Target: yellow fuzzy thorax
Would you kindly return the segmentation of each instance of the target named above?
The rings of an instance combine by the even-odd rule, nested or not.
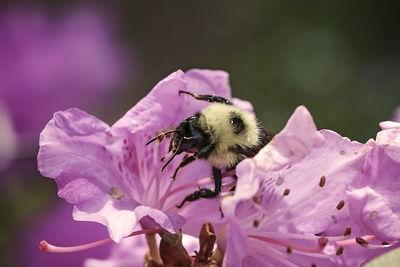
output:
[[[242,159],[240,155],[229,150],[229,147],[235,146],[239,146],[243,148],[256,146],[259,142],[259,130],[257,121],[254,115],[235,106],[217,103],[213,103],[207,107],[202,111],[198,122],[201,129],[210,135],[210,142],[215,143],[215,149],[210,154],[207,159],[210,164],[218,168],[225,168],[233,166]],[[231,118],[232,113],[238,114],[245,126],[244,131],[238,134],[234,134]]]

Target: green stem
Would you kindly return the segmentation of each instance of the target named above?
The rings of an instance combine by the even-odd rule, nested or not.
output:
[[[152,260],[158,264],[162,264],[163,263],[161,258],[160,255],[158,246],[156,240],[155,234],[151,234],[151,233],[149,234],[145,234],[147,243],[149,248],[149,253]]]

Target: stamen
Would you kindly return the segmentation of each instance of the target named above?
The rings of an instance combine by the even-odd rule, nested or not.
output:
[[[396,244],[398,242],[392,242],[390,243],[386,242],[382,242],[382,244],[381,245],[371,244],[369,242],[375,239],[375,236],[371,235],[367,235],[367,236],[358,237],[341,241],[337,241],[336,244],[340,246],[345,246],[356,245],[356,244],[360,245],[365,248],[370,249],[374,249],[390,247]]]
[[[325,242],[320,242],[325,245],[321,246],[319,243],[317,247],[305,247],[293,244],[291,244],[287,242],[262,236],[252,235],[248,235],[248,237],[252,238],[269,243],[280,246],[286,247],[286,249],[290,248],[290,251],[295,250],[308,253],[317,253],[322,251],[326,244]]]
[[[68,253],[81,251],[85,250],[106,244],[112,241],[112,239],[110,238],[109,238],[101,240],[81,245],[75,246],[65,247],[55,246],[50,244],[46,241],[44,240],[40,242],[39,246],[39,250],[44,251],[42,252],[61,253]],[[162,233],[162,229],[158,228],[156,229],[145,229],[137,231],[136,231],[125,237],[124,238],[130,237],[142,234],[151,233],[156,233],[160,234]]]
[[[339,246],[349,246],[353,245],[360,244],[359,242],[363,243],[364,242],[367,244],[371,241],[375,239],[375,236],[373,235],[367,235],[365,236],[354,238],[338,241],[336,241],[336,244]],[[357,240],[358,238],[358,242]],[[362,239],[363,241],[361,241]]]
[[[324,245],[325,242],[325,246],[328,241],[336,241],[343,240],[347,238],[342,235],[338,236],[320,236],[309,234],[301,234],[291,233],[271,232],[267,232],[263,231],[262,234],[270,237],[277,238],[281,238],[279,237],[286,238],[290,238],[304,240],[313,240],[318,241],[320,245]]]
[[[391,244],[386,242],[382,242],[382,244],[381,245],[369,244],[365,245],[365,248],[372,249],[377,249],[390,247],[396,244],[398,242],[394,242]]]

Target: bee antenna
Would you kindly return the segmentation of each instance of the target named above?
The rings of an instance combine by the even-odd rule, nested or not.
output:
[[[159,138],[158,136],[157,136],[153,138],[146,143],[146,146],[153,142]]]
[[[191,96],[196,98],[196,95],[193,93],[188,91],[180,90],[179,89],[178,95],[181,95],[182,93],[185,94],[191,95]]]
[[[177,154],[179,150],[181,143],[183,139],[181,138],[176,149],[174,153],[163,166],[161,171],[163,171],[166,167],[173,159]]]
[[[162,132],[155,137],[150,140],[146,143],[146,146],[158,139],[160,139],[160,142],[164,137],[164,136],[174,132],[178,132],[177,131],[175,128],[174,130],[170,130],[165,132]]]

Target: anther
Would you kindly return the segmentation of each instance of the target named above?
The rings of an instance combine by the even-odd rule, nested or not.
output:
[[[290,191],[290,189],[285,189],[283,195],[285,196],[289,195]]]
[[[118,200],[122,199],[125,195],[124,194],[119,188],[115,187],[111,187],[111,189],[109,191],[109,195],[114,199]]]
[[[341,200],[336,207],[338,209],[336,210],[341,210],[344,206],[345,205],[345,201],[343,200]]]
[[[336,252],[336,255],[339,256],[343,254],[344,249],[342,246],[338,248]]]
[[[320,179],[319,184],[320,187],[323,187],[325,185],[326,181],[326,177],[324,176],[323,175]]]
[[[289,255],[290,254],[292,253],[292,248],[289,246],[287,246],[286,251]]]
[[[351,233],[351,227],[349,226],[347,227],[346,228],[346,229],[343,235],[346,236],[350,235]]]
[[[313,264],[312,262],[311,267],[317,267],[317,266],[314,262]]]
[[[370,213],[369,217],[372,218],[376,217],[378,215],[377,211],[374,211]]]
[[[360,245],[365,247],[366,246],[369,244],[366,240],[360,237],[357,237],[356,240],[356,242]]]
[[[256,204],[260,204],[261,203],[260,198],[256,195],[254,195],[253,198],[253,202]]]
[[[258,221],[257,219],[253,221],[253,225],[256,229],[259,225],[259,219]]]

